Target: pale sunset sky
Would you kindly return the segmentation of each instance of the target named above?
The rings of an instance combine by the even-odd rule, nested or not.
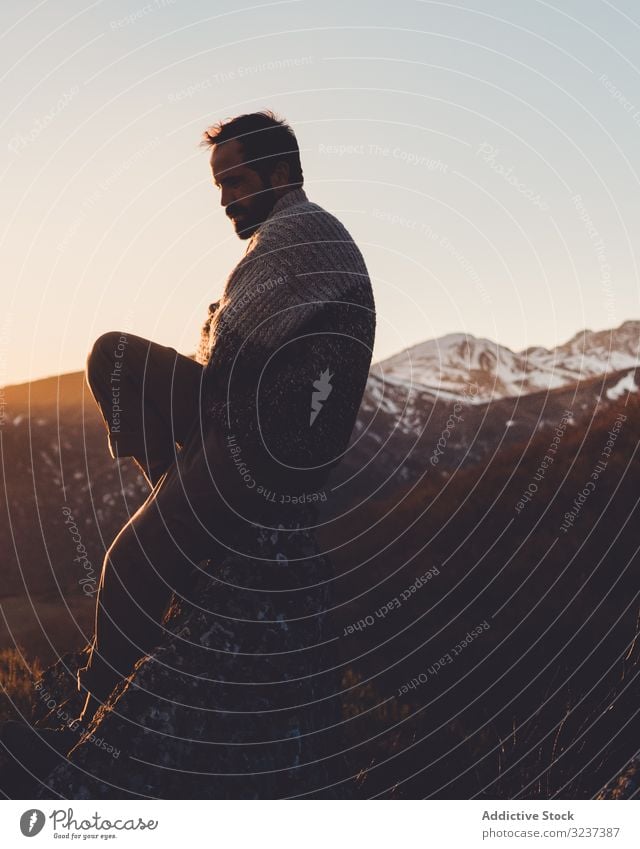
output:
[[[489,338],[515,349],[562,343],[582,328],[603,329],[640,316],[638,265],[640,206],[640,6],[631,0],[493,0],[365,2],[286,0],[241,5],[233,0],[39,0],[3,0],[0,30],[2,114],[0,255],[4,285],[0,321],[0,384],[14,383],[82,368],[93,339],[106,330],[125,330],[193,353],[208,303],[220,297],[226,277],[246,249],[223,214],[210,174],[207,151],[198,145],[204,127],[218,120],[269,107],[291,123],[300,143],[307,195],[342,219],[362,250],[372,278],[379,316],[374,358],[379,360],[415,343],[456,331]]]

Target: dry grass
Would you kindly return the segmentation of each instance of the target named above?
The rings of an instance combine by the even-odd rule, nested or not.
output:
[[[38,658],[29,661],[20,649],[2,649],[0,653],[0,722],[22,715],[30,718],[35,695],[34,684],[43,672]]]

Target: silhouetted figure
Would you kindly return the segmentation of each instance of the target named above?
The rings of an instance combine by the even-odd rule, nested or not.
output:
[[[152,485],[150,496],[114,539],[105,557],[97,598],[95,632],[88,662],[78,673],[79,687],[88,694],[80,721],[85,725],[117,683],[131,674],[135,662],[162,641],[162,620],[174,592],[185,593],[199,564],[208,560],[215,575],[216,561],[232,552],[256,556],[256,539],[274,529],[313,528],[318,503],[328,498],[323,488],[331,469],[340,462],[350,438],[368,375],[375,332],[375,310],[370,281],[361,253],[340,221],[306,197],[297,141],[291,129],[271,113],[255,113],[218,124],[205,132],[203,144],[210,146],[213,178],[238,237],[247,241],[247,251],[227,279],[222,298],[210,306],[195,360],[124,331],[108,332],[96,341],[87,362],[87,379],[106,424],[112,457],[134,457]],[[47,742],[56,751],[68,751],[77,741],[72,732],[51,733]],[[17,730],[13,747],[20,750]]]

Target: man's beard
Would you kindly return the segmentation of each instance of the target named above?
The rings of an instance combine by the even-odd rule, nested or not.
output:
[[[238,202],[227,205],[225,212],[227,216],[233,220],[236,233],[240,239],[249,239],[268,216],[276,203],[275,190],[263,180],[263,189],[249,201]]]

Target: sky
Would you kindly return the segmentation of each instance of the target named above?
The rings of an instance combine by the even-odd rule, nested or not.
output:
[[[121,329],[192,354],[208,304],[221,296],[225,280],[246,249],[225,217],[200,138],[207,125],[246,112],[270,108],[289,121],[299,139],[307,196],[339,217],[360,247],[371,275],[377,307],[376,361],[420,342],[454,332],[488,338],[516,350],[561,344],[582,329],[600,330],[640,317],[638,262],[640,206],[640,8],[631,0],[498,0],[362,2],[287,0],[240,5],[236,0],[39,0],[3,0],[0,30],[0,134],[0,257],[3,285],[0,319],[0,385],[81,369],[93,341],[102,332]]]

